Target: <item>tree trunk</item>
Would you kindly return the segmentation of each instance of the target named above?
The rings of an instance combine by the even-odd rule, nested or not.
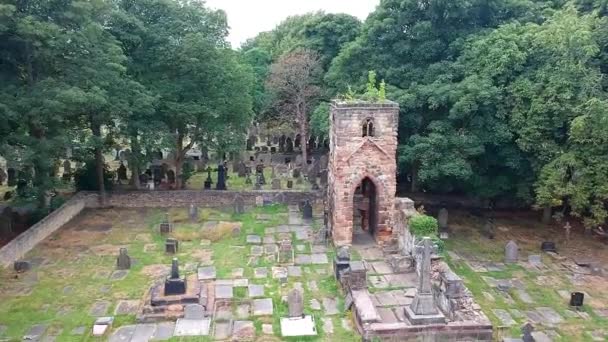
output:
[[[307,122],[305,114],[301,113],[300,116],[300,143],[303,161],[303,165],[307,165],[308,158],[307,145],[308,141],[308,137]]]
[[[91,125],[91,129],[93,134],[97,139],[95,150],[95,156],[96,170],[97,180],[99,188],[99,203],[102,208],[106,206],[107,201],[104,180],[104,161],[102,148],[101,143],[101,125],[93,121],[92,121]]]
[[[411,173],[411,185],[410,183],[411,188],[411,192],[416,193],[414,192],[418,192],[418,179],[417,181],[418,175],[418,166],[415,162],[412,166]]]
[[[132,173],[131,178],[131,185],[137,190],[141,189],[141,186],[139,178],[140,173],[140,160],[139,158],[141,153],[140,150],[141,150],[137,136],[131,137],[131,153],[130,168]]]
[[[183,159],[183,133],[179,132],[176,140],[176,144],[174,156],[175,172],[175,181],[176,189],[182,189],[183,183],[182,175]]]

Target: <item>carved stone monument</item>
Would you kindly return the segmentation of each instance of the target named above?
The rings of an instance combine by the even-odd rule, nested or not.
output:
[[[299,290],[294,288],[289,292],[287,300],[288,304],[289,317],[303,317],[303,311],[304,307],[302,294]]]
[[[117,269],[120,270],[126,270],[130,269],[131,265],[131,259],[126,248],[120,248],[118,257],[117,258]]]
[[[505,249],[505,263],[516,263],[518,260],[518,254],[519,248],[515,241],[511,240],[506,244]]]
[[[174,258],[172,261],[171,272],[170,276],[166,279],[165,283],[164,292],[165,296],[172,295],[180,295],[186,293],[186,283],[185,278],[180,278],[178,264],[178,259]]]
[[[445,317],[441,311],[437,308],[432,291],[431,274],[431,261],[432,243],[430,238],[424,237],[422,244],[422,256],[416,296],[414,298],[410,306],[405,306],[405,315],[411,324],[416,325],[421,325],[441,323],[445,323]]]

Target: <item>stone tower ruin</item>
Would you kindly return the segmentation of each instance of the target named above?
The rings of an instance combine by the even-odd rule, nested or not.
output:
[[[335,245],[352,245],[354,235],[371,237],[378,242],[388,241],[392,235],[391,219],[395,201],[397,167],[396,162],[398,116],[399,110],[398,104],[388,101],[380,103],[334,101],[331,106],[330,115],[330,146],[327,200],[329,215],[329,225]]]

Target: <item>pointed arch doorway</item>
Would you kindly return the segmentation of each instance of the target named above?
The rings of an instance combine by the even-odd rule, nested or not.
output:
[[[365,177],[356,188],[353,197],[353,244],[366,244],[375,242],[375,237],[378,227],[377,189],[373,181],[369,178]]]

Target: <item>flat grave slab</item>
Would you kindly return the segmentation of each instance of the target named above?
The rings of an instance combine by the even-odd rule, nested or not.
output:
[[[178,319],[175,325],[174,336],[208,336],[210,328],[210,319],[205,319],[200,320],[182,319]]]
[[[260,244],[262,243],[262,239],[260,236],[256,235],[247,235],[246,240],[247,243],[250,244]]]
[[[253,341],[255,337],[255,327],[253,321],[235,321],[233,325],[232,336],[233,341]]]
[[[316,254],[311,254],[311,260],[312,264],[328,264],[328,258],[326,254],[324,253],[314,253]]]
[[[117,329],[117,330],[113,332],[109,339],[109,342],[120,342],[131,341],[131,339],[135,331],[136,327],[136,325],[125,325],[127,326],[122,326]]]
[[[197,272],[198,274],[198,280],[214,280],[216,277],[216,270],[215,266],[206,266],[204,267],[199,267]]]
[[[258,279],[263,278],[267,278],[268,274],[268,268],[264,267],[257,267],[259,268],[254,268],[254,278]]]
[[[304,265],[311,264],[312,261],[311,256],[312,255],[306,254],[296,254],[295,259],[295,264],[298,265]]]
[[[25,335],[23,339],[26,340],[30,340],[39,341],[47,330],[48,326],[43,324],[37,324],[32,326],[31,326],[27,333]]]
[[[506,310],[500,309],[493,309],[492,311],[496,317],[500,320],[503,326],[512,326],[516,324],[516,323],[511,316]]]
[[[324,300],[322,301],[324,310],[326,315],[336,315],[339,313],[337,305],[337,300],[333,298],[326,298],[328,297],[322,299]]]
[[[232,299],[234,295],[233,292],[233,286],[231,285],[216,285],[215,288],[215,298],[220,299]]]
[[[272,315],[273,313],[273,303],[271,298],[265,298],[263,299],[254,299],[252,302],[252,307],[253,315],[255,316],[259,316]]]
[[[98,317],[105,316],[111,304],[107,301],[96,301],[92,306],[89,312],[91,316],[96,317]]]
[[[119,315],[136,314],[140,303],[138,300],[122,300],[117,303],[114,313],[115,315]]]
[[[288,275],[291,277],[301,277],[302,275],[302,270],[300,266],[289,266],[287,267],[288,271]]]
[[[294,318],[286,317],[281,318],[280,322],[281,328],[281,332],[282,336],[287,337],[310,336],[316,336],[317,334],[314,318],[308,314],[307,316]]]
[[[153,337],[156,330],[156,325],[154,324],[137,324],[135,330],[131,339],[131,341],[147,341],[151,339]]]
[[[250,298],[259,297],[263,297],[264,295],[264,285],[250,284],[248,287],[248,295]]]
[[[173,335],[175,330],[175,323],[173,322],[163,322],[157,324],[156,330],[152,338],[152,340],[158,341],[159,340],[167,340],[174,336]]]

